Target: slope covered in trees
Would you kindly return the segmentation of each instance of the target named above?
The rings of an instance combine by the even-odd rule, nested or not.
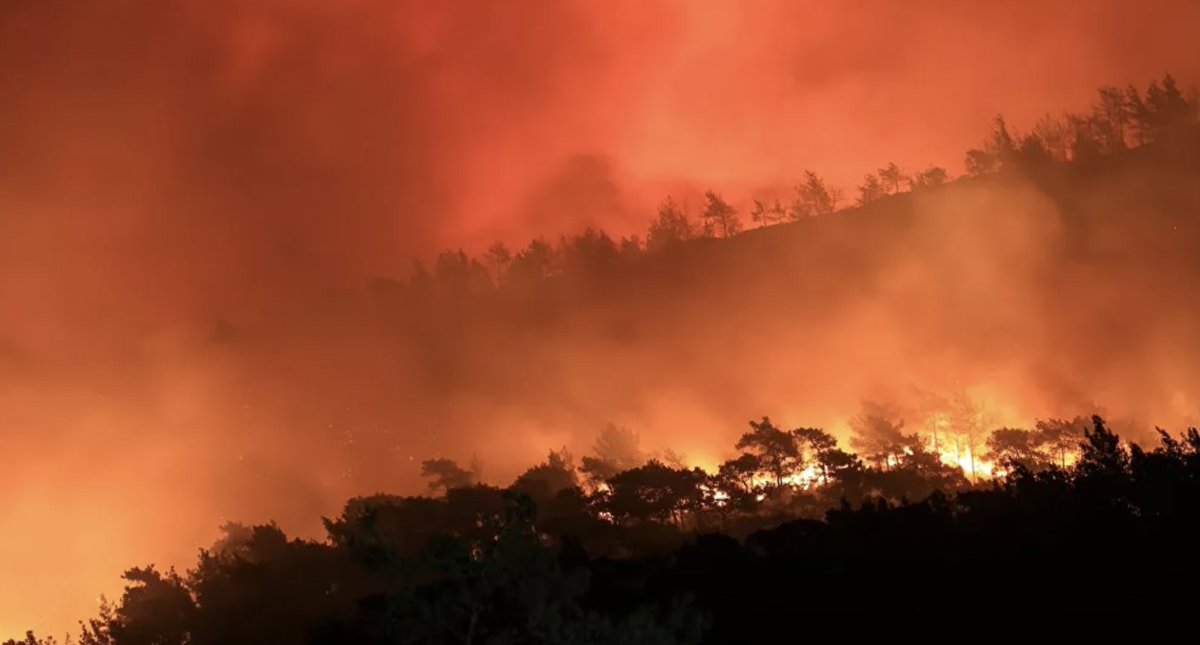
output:
[[[1194,427],[1178,438],[1163,431],[1152,449],[1125,443],[1096,416],[1078,438],[1074,465],[1062,469],[1048,452],[1027,463],[1026,455],[1000,457],[1008,473],[988,485],[968,486],[961,470],[949,468],[912,441],[891,465],[867,466],[818,429],[784,431],[765,419],[753,423],[736,446],[744,452],[712,474],[651,460],[584,486],[570,456],[555,452],[504,489],[478,484],[449,489],[439,498],[380,495],[351,499],[338,517],[325,520],[328,537],[322,541],[288,539],[276,525],[226,525],[224,538],[201,554],[185,574],[148,567],[128,570],[125,594],[81,625],[80,645],[287,643],[741,643],[790,634],[832,638],[847,631],[842,614],[868,618],[853,630],[915,636],[939,629],[976,629],[983,613],[1013,629],[1074,620],[1091,611],[1118,611],[1133,621],[1152,617],[1188,598],[1200,568],[1200,435]],[[794,478],[810,464],[819,466],[810,480]],[[995,445],[1006,444],[1005,431],[996,432]],[[28,645],[49,643],[29,634]],[[841,496],[828,512],[817,509]]]
[[[131,568],[127,592],[86,622],[80,639],[89,644],[320,642],[747,642],[786,630],[818,636],[844,630],[821,614],[869,612],[888,632],[949,627],[982,606],[1005,612],[1007,622],[1078,610],[1142,610],[1196,575],[1198,435],[1156,436],[1147,422],[1160,419],[1174,429],[1196,423],[1200,316],[1200,143],[1194,100],[1165,78],[1143,92],[1106,88],[1088,114],[1044,119],[1022,134],[1002,119],[967,159],[968,176],[952,180],[938,167],[915,171],[884,164],[849,196],[810,171],[789,194],[762,197],[742,213],[733,196],[708,192],[695,212],[684,199],[665,199],[644,238],[614,239],[597,229],[512,250],[499,243],[479,257],[448,250],[404,280],[376,279],[364,293],[337,294],[308,312],[285,311],[218,325],[210,341],[214,357],[264,366],[236,388],[254,403],[273,400],[273,387],[292,388],[296,419],[346,419],[327,438],[293,434],[263,444],[281,454],[323,455],[314,480],[334,472],[356,490],[413,490],[423,476],[433,497],[357,496],[325,524],[325,539],[290,540],[276,525],[226,527],[226,536],[185,572]],[[595,428],[608,419],[639,422],[647,447],[614,425],[578,463],[563,449],[528,470],[524,428]],[[765,417],[742,429],[745,410],[775,410],[819,427],[794,427]],[[423,431],[404,437],[360,429],[378,418]],[[330,375],[353,374],[350,393],[323,399]],[[1110,406],[1112,427],[1136,443],[1123,443],[1094,413],[1097,401]],[[287,521],[309,508],[290,498],[277,500]],[[484,465],[453,460],[481,452]]]
[[[613,239],[596,228],[554,241],[539,239],[516,251],[498,244],[477,260],[460,251],[446,252],[406,281],[376,282],[372,304],[416,349],[404,357],[433,402],[449,393],[520,414],[534,427],[591,429],[611,419],[637,426],[655,441],[694,455],[728,440],[727,430],[749,409],[780,409],[843,433],[863,397],[904,408],[911,427],[931,435],[936,415],[952,415],[956,399],[994,407],[1000,424],[1040,417],[1088,415],[1100,400],[1129,432],[1146,437],[1150,422],[1190,423],[1200,402],[1178,395],[1200,384],[1200,371],[1178,358],[1200,350],[1190,329],[1200,322],[1195,276],[1200,213],[1195,105],[1168,78],[1144,92],[1105,89],[1091,112],[1044,119],[1023,134],[999,117],[983,145],[966,156],[973,174],[950,181],[940,167],[910,172],[889,164],[867,177],[855,206],[836,211],[840,193],[812,171],[789,193],[761,199],[740,214],[729,197],[711,192],[690,212],[684,199],[665,198],[644,238]],[[668,428],[695,419],[700,442],[681,444]],[[694,407],[695,415],[644,412],[678,405]]]

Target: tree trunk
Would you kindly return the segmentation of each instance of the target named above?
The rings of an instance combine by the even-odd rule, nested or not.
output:
[[[970,463],[972,480],[977,481],[975,462],[975,451],[974,436],[969,434],[968,439],[968,448],[970,456]]]

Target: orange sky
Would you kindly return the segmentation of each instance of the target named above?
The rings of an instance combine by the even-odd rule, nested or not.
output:
[[[175,341],[223,316],[244,317],[375,276],[406,276],[412,261],[450,245],[478,249],[497,238],[514,242],[595,224],[623,234],[643,230],[653,206],[665,193],[714,187],[743,207],[751,195],[786,187],[810,167],[848,190],[867,172],[891,160],[910,168],[936,163],[959,175],[963,150],[977,143],[998,111],[1020,129],[1044,112],[1084,108],[1100,84],[1145,82],[1169,70],[1187,86],[1200,81],[1200,3],[1192,1],[952,2],[480,1],[66,2],[0,2],[0,448],[10,461],[0,483],[0,638],[31,625],[61,630],[92,611],[97,590],[112,591],[117,571],[144,558],[185,562],[229,507],[213,497],[205,464],[188,460],[216,418],[235,439],[241,418],[210,414],[210,401],[230,394],[215,383],[236,367],[175,350]],[[280,473],[262,493],[264,506],[291,493],[327,502],[292,473]]]

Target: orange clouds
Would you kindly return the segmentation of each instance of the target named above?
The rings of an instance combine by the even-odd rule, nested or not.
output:
[[[908,233],[926,252],[913,258],[882,240],[869,240],[896,262],[877,285],[859,276],[878,298],[853,302],[817,341],[798,335],[791,319],[761,324],[759,336],[726,341],[707,328],[644,329],[655,345],[615,340],[602,307],[567,315],[559,336],[520,355],[491,354],[471,363],[496,389],[486,395],[455,391],[460,373],[423,373],[516,341],[467,333],[464,346],[432,347],[367,316],[370,306],[342,293],[375,276],[405,277],[414,261],[447,246],[479,250],[497,237],[513,243],[598,224],[620,234],[641,231],[661,196],[715,187],[742,208],[750,195],[786,189],[809,167],[846,188],[891,159],[909,168],[937,162],[957,174],[963,150],[976,143],[997,111],[1024,128],[1043,112],[1081,108],[1100,84],[1144,81],[1169,70],[1187,84],[1200,80],[1200,5],[1193,2],[557,2],[316,2],[0,2],[0,447],[11,460],[0,490],[0,579],[26,579],[25,593],[0,597],[0,629],[68,627],[135,557],[184,562],[224,516],[312,518],[364,487],[410,487],[404,460],[465,441],[492,450],[501,473],[553,441],[584,441],[569,424],[609,413],[652,428],[688,427],[688,450],[715,452],[728,432],[721,415],[755,415],[789,397],[785,414],[831,424],[901,356],[929,379],[959,362],[929,350],[918,363],[910,346],[921,325],[945,324],[942,310],[892,325],[895,309],[913,304],[971,307],[1001,301],[1027,308],[1025,284],[1003,280],[1044,260],[1020,241],[1055,237],[1021,219],[999,234],[997,255],[960,254],[982,244],[979,231],[952,227]],[[234,352],[205,342],[219,318],[274,333]],[[1163,368],[1178,383],[1192,376],[1154,343],[1140,353],[1145,375]],[[986,374],[1018,391],[1031,370],[997,361]],[[765,337],[783,337],[790,362],[766,360]],[[704,296],[734,297],[747,290],[730,277]],[[707,320],[713,304],[698,297],[680,310]],[[940,290],[923,290],[941,271],[964,277]],[[1068,368],[1039,364],[1045,389]],[[820,280],[848,280],[830,257]],[[1092,337],[1079,337],[1071,355],[1085,355]],[[480,420],[513,430],[499,439]],[[509,377],[524,362],[543,370]],[[1120,394],[1116,381],[1100,383],[1101,393]]]

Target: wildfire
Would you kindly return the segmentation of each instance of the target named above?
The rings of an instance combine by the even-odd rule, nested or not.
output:
[[[993,462],[974,456],[970,448],[966,448],[961,451],[946,449],[940,451],[940,457],[943,463],[960,468],[964,474],[976,480],[995,477],[1000,474]]]
[[[814,464],[810,464],[799,472],[784,478],[783,483],[802,488],[809,488],[819,483],[821,478],[820,474]]]

